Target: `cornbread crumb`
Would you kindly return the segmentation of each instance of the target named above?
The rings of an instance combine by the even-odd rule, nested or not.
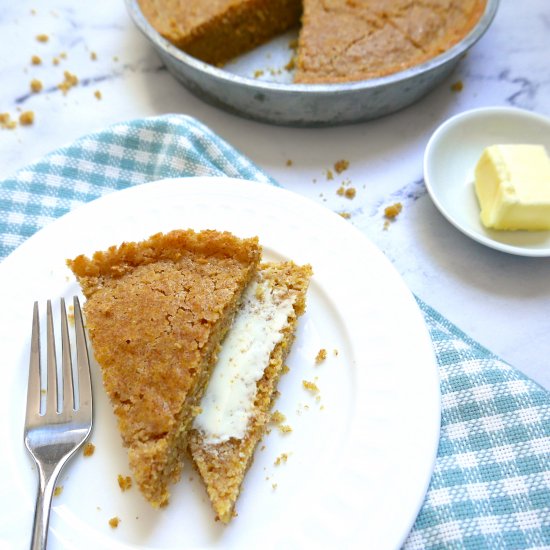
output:
[[[102,95],[101,91],[97,90],[94,93],[94,97],[95,95],[96,99],[100,100],[102,99]]]
[[[60,62],[58,57],[54,57],[52,60],[52,64],[56,66],[59,65]]]
[[[293,56],[292,56],[288,63],[284,66],[284,69],[289,72],[293,71],[296,67],[297,61],[297,56],[295,55]]]
[[[286,420],[286,418],[284,414],[277,410],[271,414],[271,422],[275,424],[280,424]]]
[[[90,58],[92,61],[96,61],[98,57],[96,52],[94,51],[93,50],[90,54]]]
[[[280,425],[279,428],[280,432],[285,434],[287,433],[291,433],[292,431],[292,430],[291,426],[287,425]]]
[[[277,488],[278,484],[276,483],[272,483],[272,489],[275,490]]]
[[[334,170],[339,174],[346,170],[349,166],[349,161],[347,160],[338,160],[334,165]]]
[[[289,167],[293,165],[293,161],[290,159],[289,158],[286,162],[286,166],[290,166]]]
[[[335,348],[333,351],[334,356],[338,356],[339,352],[338,349]]]
[[[399,215],[402,210],[402,203],[398,202],[385,208],[384,213],[385,217],[389,219],[394,219]]]
[[[456,92],[460,92],[462,91],[464,86],[462,81],[460,80],[458,81],[457,81],[450,86],[451,91]]]
[[[38,93],[39,92],[43,89],[43,85],[41,81],[37,79],[32,79],[30,83],[30,87],[32,92],[34,93]]]
[[[108,522],[109,526],[114,529],[117,528],[120,522],[121,521],[119,517],[115,516],[116,517],[112,517]]]
[[[11,119],[11,115],[8,113],[0,113],[0,128],[7,129],[13,129],[17,126],[17,122],[16,121]]]
[[[66,52],[61,52],[59,55],[59,57],[63,59],[67,59],[67,55]]]
[[[123,476],[119,473],[117,480],[118,478],[118,484],[121,490],[124,492],[128,490],[132,487],[132,478],[129,476]]]
[[[351,218],[351,214],[348,212],[343,211],[338,213],[341,217],[345,219],[349,219]]]
[[[77,76],[68,71],[64,71],[64,81],[57,86],[61,91],[65,94],[73,87],[77,85],[79,81]]]
[[[354,187],[350,187],[345,190],[344,195],[347,198],[351,200],[355,198],[356,194],[356,190]]]
[[[31,64],[34,65],[40,65],[42,62],[42,58],[37,55],[33,55],[31,58]]]
[[[328,169],[326,172],[326,179],[329,180],[329,181],[334,179],[334,176],[332,170]]]
[[[289,365],[284,364],[281,371],[281,375],[287,374],[290,370],[291,369],[287,366]]]
[[[281,453],[276,459],[274,463],[275,466],[278,466],[283,463],[286,463],[289,457],[289,454],[287,453]]]
[[[35,122],[34,121],[35,116],[33,111],[26,111],[22,113],[21,113],[19,117],[19,123],[24,126],[31,125]]]
[[[59,485],[60,486],[56,486],[53,493],[55,497],[59,496],[62,494],[63,490],[63,486]]]
[[[36,36],[36,40],[39,42],[40,42],[44,43],[49,41],[49,37],[47,34],[41,33]]]
[[[264,71],[260,69],[255,71],[254,72],[253,74],[254,78],[258,78],[264,75]]]
[[[324,361],[327,357],[327,350],[323,348],[321,348],[317,354],[315,358],[315,363],[318,364],[319,364]]]
[[[91,443],[87,443],[84,445],[83,452],[83,456],[88,457],[92,456],[94,454],[95,450],[95,445]]]
[[[303,379],[302,383],[303,387],[307,390],[313,393],[318,393],[319,389],[317,385],[313,382],[308,381]]]

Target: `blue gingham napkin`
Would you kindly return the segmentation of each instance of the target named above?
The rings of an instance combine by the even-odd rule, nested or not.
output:
[[[471,339],[427,305],[418,300],[432,339],[440,370],[442,402],[441,438],[434,472],[425,501],[404,547],[408,549],[489,548],[507,549],[550,548],[550,394]],[[0,183],[0,260],[43,226],[76,206],[113,191],[149,181],[178,176],[230,176],[277,184],[250,161],[196,120],[185,116],[168,115],[123,123],[84,137],[67,147],[59,149]]]

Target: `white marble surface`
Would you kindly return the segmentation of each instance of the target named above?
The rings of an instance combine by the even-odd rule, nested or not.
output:
[[[298,129],[274,127],[244,120],[206,105],[186,91],[167,72],[145,38],[133,27],[122,1],[98,0],[88,3],[65,0],[1,2],[0,7],[0,112],[35,111],[36,119],[32,126],[0,131],[0,162],[4,176],[82,135],[121,120],[177,111],[195,116],[252,159],[285,187],[323,203],[334,211],[351,211],[351,221],[386,253],[411,290],[471,336],[550,390],[550,259],[518,257],[488,249],[461,234],[442,217],[428,197],[423,181],[422,161],[425,145],[436,126],[452,115],[478,106],[511,105],[550,116],[550,6],[547,0],[524,0],[520,7],[515,0],[503,0],[492,26],[446,82],[417,104],[391,116],[371,122],[330,129]],[[383,207],[398,201],[403,202],[403,213],[384,231]],[[57,88],[66,69],[77,75],[81,82],[64,96]],[[350,169],[328,182],[326,172],[338,159],[349,159]],[[335,193],[344,178],[358,190],[352,201]],[[40,94],[30,94],[30,79],[39,78],[45,87]],[[450,85],[460,79],[464,84],[463,92],[451,92]],[[41,32],[49,35],[49,42],[39,43],[34,37]],[[40,55],[43,65],[31,66],[31,55]],[[67,55],[57,66],[51,62],[63,52]],[[95,99],[94,90],[101,90],[102,100]],[[91,60],[90,52],[97,52],[97,60]]]

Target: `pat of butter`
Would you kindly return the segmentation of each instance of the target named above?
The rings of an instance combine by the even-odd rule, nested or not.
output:
[[[492,145],[484,150],[475,169],[475,189],[481,209],[481,221],[485,227],[501,230],[527,230],[534,231],[550,229],[550,159],[542,145]]]

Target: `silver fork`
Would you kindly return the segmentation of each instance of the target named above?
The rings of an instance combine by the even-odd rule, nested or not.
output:
[[[62,403],[58,410],[58,394],[57,367],[51,301],[47,301],[47,364],[45,402],[45,410],[41,412],[42,393],[40,375],[41,364],[40,357],[40,329],[38,303],[34,303],[26,414],[24,436],[25,445],[36,462],[39,476],[39,484],[32,533],[31,550],[46,549],[48,527],[51,503],[57,477],[63,467],[90,435],[92,424],[92,397],[89,361],[82,315],[78,299],[74,296],[74,310],[78,383],[74,384],[66,309],[64,299],[61,299],[62,384]]]

